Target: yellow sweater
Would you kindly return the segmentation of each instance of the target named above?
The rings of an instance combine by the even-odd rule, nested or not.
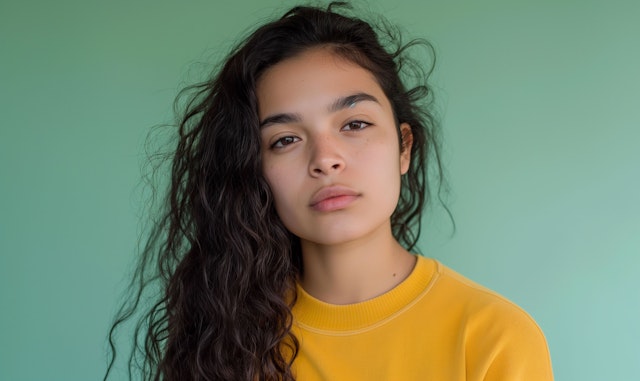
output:
[[[455,381],[460,380],[529,380],[544,381],[553,379],[549,354],[543,333],[526,312],[497,294],[470,281],[434,260],[419,256],[415,268],[406,280],[390,291],[376,298],[352,305],[333,305],[317,300],[298,287],[298,299],[293,309],[294,319],[293,331],[300,343],[300,352],[293,365],[293,369],[299,381],[417,380]]]

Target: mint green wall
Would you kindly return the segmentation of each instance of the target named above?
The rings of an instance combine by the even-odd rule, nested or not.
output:
[[[371,8],[402,24],[411,35],[428,37],[436,46],[439,64],[434,77],[446,136],[445,159],[453,189],[449,202],[459,228],[452,239],[441,211],[435,210],[426,221],[429,231],[423,238],[423,250],[466,275],[502,293],[527,309],[548,334],[557,380],[631,380],[640,374],[640,187],[640,48],[640,4],[636,1],[379,1],[371,2]],[[219,47],[226,48],[237,35],[290,2],[268,1],[42,1],[0,2],[0,380],[91,380],[100,378],[104,367],[105,335],[132,259],[141,209],[138,184],[144,137],[150,126],[171,121],[171,103],[179,87],[196,78]]]

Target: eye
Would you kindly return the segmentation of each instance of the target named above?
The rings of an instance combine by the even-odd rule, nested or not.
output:
[[[346,131],[356,131],[361,130],[371,125],[372,124],[367,122],[356,120],[355,121],[351,121],[344,125],[341,130]]]
[[[271,146],[271,148],[276,148],[274,149],[283,148],[298,141],[300,141],[300,138],[293,136],[285,136],[275,141]]]

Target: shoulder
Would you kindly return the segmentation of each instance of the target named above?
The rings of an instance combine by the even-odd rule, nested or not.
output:
[[[518,323],[530,326],[541,333],[537,325],[530,315],[519,306],[500,294],[469,279],[437,261],[433,260],[436,265],[436,275],[437,279],[434,283],[432,293],[448,299],[450,308],[475,320],[489,319],[494,324],[502,321],[510,323]]]
[[[550,356],[546,339],[541,329],[531,316],[520,307],[501,295],[463,276],[435,260],[437,279],[432,286],[431,296],[443,303],[439,309],[452,321],[456,322],[458,332],[462,335],[469,368],[478,373],[478,379],[490,380],[515,379],[552,380]]]

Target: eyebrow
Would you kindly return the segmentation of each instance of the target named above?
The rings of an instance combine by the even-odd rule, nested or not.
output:
[[[330,104],[327,110],[332,113],[348,108],[352,107],[359,102],[366,101],[374,102],[380,105],[380,103],[375,96],[365,93],[356,93],[348,96],[340,97]],[[274,124],[283,124],[299,122],[303,119],[300,114],[294,113],[279,113],[265,118],[260,123],[261,128],[267,127]]]
[[[369,101],[374,102],[379,104],[379,101],[372,95],[365,93],[358,93],[340,98],[333,102],[329,108],[329,112],[336,112],[343,109],[353,107],[356,103],[364,101]]]

